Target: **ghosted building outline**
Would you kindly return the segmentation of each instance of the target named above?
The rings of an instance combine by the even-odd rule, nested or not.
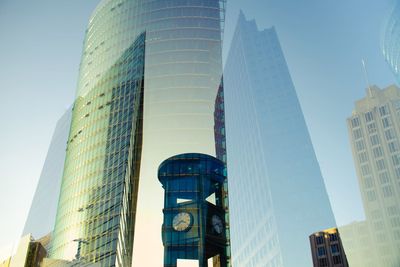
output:
[[[248,21],[241,11],[224,70],[224,86],[228,176],[232,253],[233,264],[237,266],[311,266],[312,261],[309,249],[308,236],[317,230],[335,227],[335,221],[318,163],[313,148],[303,115],[276,32],[274,28],[259,30],[254,20]]]
[[[34,238],[40,238],[48,234],[53,231],[55,221],[63,171],[68,137],[70,128],[72,112],[72,107],[70,107],[57,122],[42,170],[39,180],[24,227],[22,236],[32,234]]]

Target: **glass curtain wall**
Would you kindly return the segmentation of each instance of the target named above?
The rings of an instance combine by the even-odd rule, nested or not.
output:
[[[226,127],[228,178],[230,201],[230,215],[232,250],[232,261],[235,266],[256,266],[305,267],[312,266],[312,261],[308,237],[316,229],[327,229],[335,226],[335,221],[323,180],[296,92],[276,31],[273,27],[259,30],[255,20],[248,20],[240,13],[224,71],[224,87]]]
[[[157,170],[160,163],[170,157],[178,154],[196,152],[215,156],[214,119],[215,102],[222,75],[222,26],[224,15],[224,1],[205,0],[143,1],[143,20],[145,24],[147,37],[146,48],[144,115],[144,129],[143,150],[136,222],[133,261],[133,266],[163,266],[163,247],[160,231],[162,223],[162,213],[164,193],[157,178]]]
[[[214,122],[214,106],[222,75],[221,47],[222,43],[222,26],[224,15],[224,1],[198,0],[103,0],[98,6],[90,19],[85,39],[78,86],[68,146],[51,256],[55,258],[73,259],[80,243],[82,260],[100,262],[102,266],[130,266],[132,257],[134,266],[161,266],[163,262],[163,246],[160,233],[162,223],[163,191],[157,178],[157,168],[161,162],[171,156],[182,153],[193,152],[215,155]]]
[[[384,33],[382,43],[382,48],[384,56],[397,80],[398,84],[400,81],[400,45],[399,47],[400,41],[400,1],[396,0],[393,8],[384,28]]]
[[[145,33],[135,26],[137,7],[135,1],[102,1],[91,17],[86,35],[81,64],[77,95],[74,105],[72,123],[68,142],[66,159],[52,246],[51,257],[71,260],[75,255],[80,245],[82,261],[98,262],[103,266],[130,266],[131,260],[133,237],[133,228],[137,186],[140,162],[142,133],[143,86],[145,42]]]

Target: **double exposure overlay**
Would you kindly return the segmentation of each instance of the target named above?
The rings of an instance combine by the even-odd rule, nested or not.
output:
[[[7,94],[0,91],[7,120],[14,121],[2,129],[0,138],[5,164],[0,170],[1,209],[9,208],[20,214],[17,203],[27,197],[22,182],[20,172],[33,173],[34,157],[27,162],[11,164],[13,151],[20,156],[42,144],[35,131],[18,130],[23,135],[9,134],[19,121],[32,126],[46,138],[45,128],[30,119],[43,111],[52,115],[58,103],[52,96],[67,82],[60,78],[68,57],[79,59],[79,54],[68,54],[69,30],[76,26],[84,38],[76,89],[71,88],[70,98],[57,122],[21,237],[5,253],[1,247],[4,233],[0,233],[0,267],[38,266],[43,267],[212,267],[400,267],[400,0],[365,1],[227,0],[95,0],[32,4],[22,0],[0,1],[0,34],[5,36],[0,54],[5,66],[0,73],[0,86]],[[40,64],[53,56],[53,47],[69,56],[60,57],[50,76]],[[40,71],[45,72],[49,85],[32,69],[24,69],[30,61],[29,52],[44,57],[33,61]],[[39,27],[27,14],[36,14],[35,8],[42,7]],[[15,101],[11,95],[28,84],[34,96],[24,91]],[[62,15],[70,14],[65,7],[70,5],[76,11],[68,22]],[[60,9],[56,20],[45,17],[56,7]],[[14,193],[10,185],[16,180],[22,193]],[[37,99],[42,99],[41,89],[49,96],[37,105]],[[24,42],[16,42],[14,35],[24,36]],[[0,227],[5,233],[18,226]],[[46,38],[44,29],[57,34]],[[15,54],[24,58],[23,65]],[[26,51],[17,48],[22,43]]]

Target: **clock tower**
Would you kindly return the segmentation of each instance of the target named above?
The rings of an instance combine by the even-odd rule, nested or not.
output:
[[[210,155],[191,153],[174,156],[164,161],[160,166],[158,172],[158,177],[165,191],[164,205],[163,214],[162,237],[164,248],[164,267],[177,267],[177,259],[194,259],[199,260],[199,267],[207,267],[207,262],[209,258],[219,256],[219,267],[227,267],[227,242],[226,215],[223,205],[223,185],[226,178],[226,169],[224,163]]]

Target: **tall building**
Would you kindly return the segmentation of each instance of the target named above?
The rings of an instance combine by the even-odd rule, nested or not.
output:
[[[51,253],[52,258],[72,260],[80,242],[82,259],[106,266],[141,266],[162,266],[164,250],[160,231],[163,221],[164,193],[157,178],[157,168],[163,160],[178,154],[192,152],[215,155],[214,122],[214,106],[222,75],[222,25],[224,18],[225,1],[193,0],[182,1],[178,0],[102,0],[91,16],[85,39],[77,93],[73,111],[72,120]]]
[[[375,86],[368,87],[365,98],[356,102],[352,115],[347,121],[350,141],[366,218],[366,224],[371,237],[369,246],[373,247],[372,253],[376,253],[376,257],[378,261],[376,266],[398,266],[400,262],[400,256],[398,252],[400,248],[400,145],[400,89],[395,85],[382,89]],[[366,266],[357,261],[352,262],[352,258],[348,257],[350,266]],[[345,249],[353,247],[345,242],[348,238],[342,233]]]
[[[400,1],[394,0],[395,4],[393,8],[390,13],[389,17],[386,22],[384,27],[384,31],[382,43],[382,48],[384,56],[392,71],[395,76],[398,83],[400,83]]]
[[[349,267],[346,256],[339,233],[337,228],[331,228],[313,234],[309,236],[314,267]]]
[[[36,238],[40,238],[53,231],[56,215],[63,171],[68,137],[70,128],[72,112],[70,107],[59,120],[54,131],[53,135],[47,154],[46,158],[37,187],[23,231],[23,236],[30,234]]]
[[[324,229],[335,227],[335,221],[323,180],[302,112],[275,29],[258,30],[255,21],[248,21],[241,12],[237,25],[224,71],[224,83],[228,176],[230,202],[230,220],[232,261],[235,266],[288,266],[306,267],[313,265],[309,249],[308,235],[318,229]]]

